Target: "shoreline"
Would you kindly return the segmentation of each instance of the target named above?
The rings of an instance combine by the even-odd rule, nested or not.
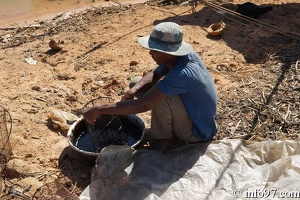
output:
[[[148,1],[146,0],[127,0],[125,1],[109,1],[93,3],[88,4],[81,3],[74,5],[70,4],[64,5],[58,8],[56,7],[47,8],[47,10],[37,10],[23,14],[21,14],[14,16],[10,16],[0,19],[0,29],[13,28],[11,27],[22,26],[27,26],[36,23],[40,21],[50,20],[54,18],[58,15],[62,13],[66,13],[69,12],[74,14],[82,12],[91,9],[99,7],[121,6],[123,4],[125,5],[145,3]]]

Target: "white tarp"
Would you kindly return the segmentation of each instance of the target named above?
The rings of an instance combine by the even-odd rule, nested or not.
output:
[[[172,200],[177,199],[197,200],[206,199],[248,199],[252,198],[263,199],[300,199],[300,141],[278,141],[252,142],[240,140],[223,140],[209,143],[204,143],[188,145],[164,153],[156,151],[146,150],[135,150],[121,146],[110,146],[103,149],[97,159],[97,163],[92,172],[92,183],[81,193],[80,200],[131,200],[154,199],[168,199]]]

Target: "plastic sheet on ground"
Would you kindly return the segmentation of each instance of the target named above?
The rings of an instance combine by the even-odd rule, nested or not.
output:
[[[252,142],[240,140],[224,140],[208,143],[194,144],[188,145],[163,153],[157,151],[145,150],[136,150],[121,146],[110,146],[103,149],[97,159],[96,164],[92,172],[92,182],[80,195],[80,200],[96,200],[133,199],[137,200],[146,199],[218,199],[247,199],[251,198],[264,199],[286,199],[293,196],[300,198],[300,141],[278,141]]]

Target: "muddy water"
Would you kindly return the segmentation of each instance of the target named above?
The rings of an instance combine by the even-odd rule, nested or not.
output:
[[[41,20],[48,19],[55,16],[61,12],[76,12],[90,8],[93,6],[100,6],[119,5],[113,2],[102,0],[0,0],[0,27],[6,27],[16,23],[20,25],[24,25],[32,23],[36,20]],[[128,3],[140,3],[145,1],[140,0],[136,1],[137,0],[122,0],[117,2]]]

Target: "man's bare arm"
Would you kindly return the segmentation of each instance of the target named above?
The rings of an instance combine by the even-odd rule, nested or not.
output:
[[[150,72],[149,72],[144,75],[132,88],[130,88],[122,98],[124,100],[133,99],[135,95],[138,91],[147,91],[151,88],[159,81],[162,76],[161,76],[156,73],[155,74],[155,70]]]
[[[105,104],[93,107],[83,113],[83,118],[91,124],[94,124],[94,122],[98,117],[98,116],[102,114],[115,115],[123,115],[134,114],[143,112],[147,111],[151,109],[153,105],[167,97],[155,86],[154,85],[142,98],[138,99],[122,101],[115,103]]]

